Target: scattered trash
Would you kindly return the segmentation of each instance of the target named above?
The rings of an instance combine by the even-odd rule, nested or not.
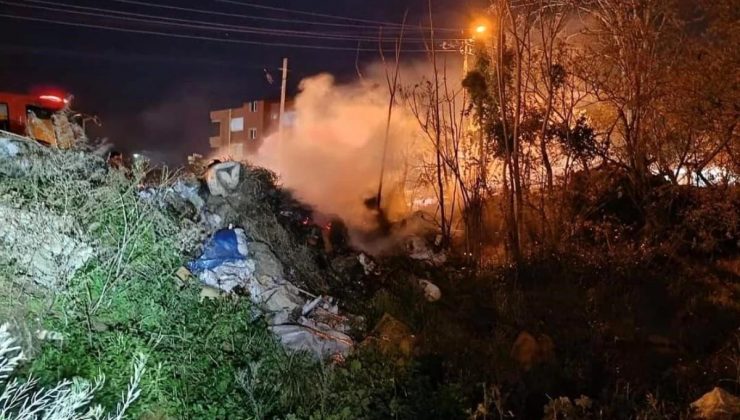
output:
[[[227,262],[233,262],[246,260],[248,252],[246,235],[242,229],[223,229],[214,233],[212,237],[205,247],[201,257],[192,262],[188,263],[188,269],[195,274],[199,274],[206,270],[211,270]]]
[[[541,334],[537,339],[526,331],[522,331],[517,337],[512,347],[511,353],[511,357],[519,363],[520,367],[526,371],[539,364],[551,361],[554,357],[554,344],[551,338],[545,334]]]
[[[409,257],[416,260],[426,261],[434,266],[439,266],[443,264],[447,261],[447,256],[443,251],[437,252],[430,248],[427,242],[424,238],[417,236],[412,236],[407,239],[406,248]]]
[[[46,330],[36,330],[35,334],[37,339],[44,341],[50,341],[63,342],[64,338],[63,334],[54,331]]]
[[[339,314],[339,308],[330,297],[319,296],[303,305],[301,315],[295,323],[288,323],[270,326],[271,331],[276,334],[284,346],[293,351],[308,351],[323,359],[340,355],[344,358],[354,346],[353,339],[346,334],[350,330],[348,318]]]
[[[223,292],[216,288],[208,286],[204,286],[201,290],[199,295],[200,297],[200,303],[207,299],[216,299],[222,296]]]
[[[715,387],[713,390],[705,394],[690,405],[694,413],[696,418],[708,420],[724,420],[737,419],[740,415],[740,399],[721,388]]]
[[[442,295],[441,291],[438,286],[427,280],[419,279],[418,283],[422,290],[423,290],[425,299],[429,302],[435,302],[439,300]]]
[[[242,168],[240,163],[236,162],[224,162],[222,163],[218,163],[210,167],[206,175],[207,184],[211,195],[225,197],[231,194],[237,187],[239,183]]]
[[[364,253],[360,253],[357,258],[364,270],[365,275],[378,274],[378,269],[377,265],[373,259]]]
[[[188,182],[180,179],[173,185],[172,189],[180,198],[192,204],[196,211],[200,212],[205,205],[205,201],[199,196],[200,186],[197,182]]]
[[[347,355],[353,346],[353,342],[351,338],[345,334],[332,330],[321,330],[298,324],[284,324],[269,327],[271,331],[277,336],[284,347],[293,351],[307,351],[313,353],[319,358],[324,359],[333,357],[338,354]]]
[[[243,229],[237,228],[218,230],[207,243],[201,256],[188,264],[188,268],[206,285],[201,293],[201,299],[217,297],[224,293],[245,293],[264,314],[272,332],[276,334],[285,347],[294,351],[308,351],[322,358],[339,354],[346,355],[353,346],[353,340],[346,333],[350,330],[348,319],[340,314],[337,304],[329,297],[320,296],[306,302],[305,293],[286,280],[282,265],[268,245],[256,241],[249,242]]]

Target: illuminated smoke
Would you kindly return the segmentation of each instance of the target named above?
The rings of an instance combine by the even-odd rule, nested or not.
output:
[[[349,85],[337,85],[331,75],[322,74],[303,80],[300,85],[300,92],[295,101],[295,119],[292,127],[281,136],[277,134],[267,138],[256,156],[248,157],[252,163],[268,168],[278,173],[283,186],[294,191],[297,197],[327,216],[338,215],[355,231],[371,231],[377,227],[377,212],[365,206],[365,201],[377,194],[388,107],[388,91],[386,83],[367,80]],[[387,156],[382,206],[390,220],[398,220],[409,213],[402,174],[409,176],[406,157],[415,146],[420,147],[418,137],[418,123],[398,105],[393,112]],[[356,243],[359,236],[353,235]]]

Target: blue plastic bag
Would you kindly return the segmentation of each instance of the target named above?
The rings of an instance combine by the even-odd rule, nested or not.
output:
[[[241,253],[239,249],[239,242],[241,238],[243,242],[247,242],[242,230],[230,229],[223,229],[214,233],[206,245],[202,255],[197,259],[188,263],[187,267],[193,274],[198,274],[206,270],[211,270],[227,262],[245,260],[247,256]]]

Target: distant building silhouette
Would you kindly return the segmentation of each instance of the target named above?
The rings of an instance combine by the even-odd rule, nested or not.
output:
[[[227,156],[238,159],[254,154],[260,147],[266,138],[278,131],[279,123],[280,100],[255,100],[244,103],[241,107],[235,108],[216,110],[210,112],[210,117],[213,127],[212,136],[209,140],[211,149],[218,150]],[[285,127],[291,126],[295,117],[293,100],[287,100],[283,123]]]

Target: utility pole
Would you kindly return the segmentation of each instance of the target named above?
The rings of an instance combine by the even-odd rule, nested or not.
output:
[[[287,81],[288,63],[288,58],[283,58],[282,73],[281,97],[280,102],[280,110],[278,124],[279,125],[278,130],[281,140],[282,138],[285,108],[286,96]]]
[[[468,57],[468,56],[473,53],[469,50],[471,50],[471,44],[470,40],[465,39],[467,40],[463,40],[463,47],[462,51],[463,57],[463,78],[467,76],[469,70]]]

